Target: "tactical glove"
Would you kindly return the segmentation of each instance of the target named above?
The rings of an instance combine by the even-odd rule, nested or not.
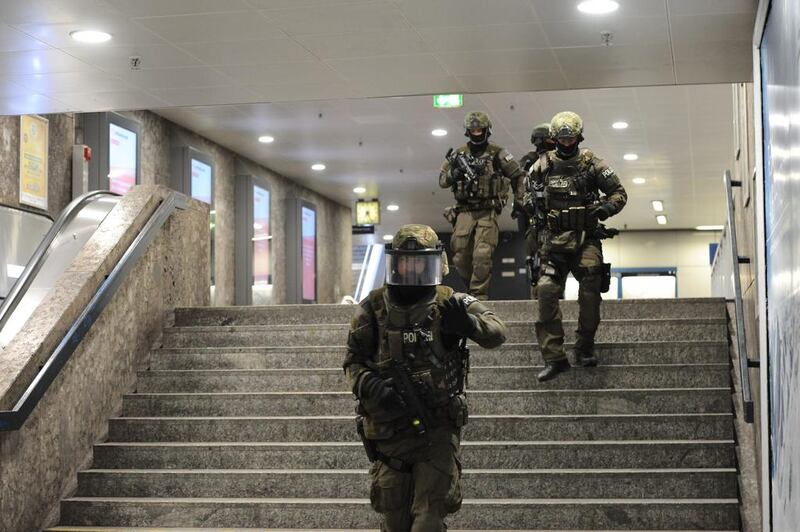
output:
[[[604,203],[592,208],[589,214],[590,217],[595,218],[601,221],[604,221],[610,217],[612,213],[612,207],[607,203]]]
[[[467,305],[465,299],[452,296],[442,303],[442,319],[441,324],[443,332],[463,337],[468,337],[476,331],[477,327],[476,318],[471,315],[467,310]]]
[[[391,379],[383,379],[372,373],[367,373],[362,379],[359,385],[358,395],[359,399],[368,399],[370,404],[375,404],[385,412],[391,412],[404,409],[405,404],[402,398],[393,387]]]

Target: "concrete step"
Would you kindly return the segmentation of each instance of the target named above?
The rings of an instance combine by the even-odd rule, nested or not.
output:
[[[142,498],[76,498],[61,501],[61,524],[68,525],[218,527],[278,527],[289,528],[301,525],[305,528],[376,528],[379,520],[366,499],[168,499]],[[546,529],[690,529],[737,529],[739,524],[737,499],[678,499],[656,500],[572,499],[516,499],[512,500],[466,499],[459,513],[447,519],[449,526],[486,530],[508,530],[532,525]]]
[[[322,324],[316,325],[197,326],[193,327],[171,327],[164,330],[162,347],[213,347],[236,346],[344,346],[349,328],[347,324]],[[723,318],[675,318],[671,319],[629,319],[603,320],[596,337],[597,342],[617,342],[687,340],[724,341],[727,334],[727,321]],[[508,332],[507,341],[515,343],[536,341],[532,321],[507,321]],[[577,321],[564,321],[565,341],[574,342]]]
[[[164,532],[164,528],[138,527],[102,527],[80,526],[59,526],[46,529],[46,532],[108,532],[125,531],[148,532]],[[297,529],[285,529],[265,528],[259,527],[258,529],[248,528],[233,528],[215,529],[221,532],[243,532],[257,530],[261,532],[297,532]],[[381,532],[377,529],[329,529],[307,529],[316,532]],[[208,528],[174,528],[170,527],[168,532],[208,532]],[[457,529],[449,528],[449,532],[474,532],[474,530],[466,529]],[[513,529],[517,532],[545,532],[541,530],[523,529]],[[569,531],[563,530],[550,530],[546,532],[581,532],[573,530]],[[664,530],[659,532],[693,532],[686,530],[679,531],[673,530]],[[655,531],[640,531],[629,531],[632,532],[657,532]],[[723,531],[726,532],[736,532],[734,531]]]
[[[462,460],[465,467],[479,469],[519,469],[529,467],[546,467],[558,469],[580,468],[589,469],[601,464],[608,468],[726,468],[735,467],[734,441],[730,440],[624,441],[536,441],[462,442]],[[99,469],[201,469],[205,468],[224,469],[353,469],[366,468],[369,464],[360,442],[230,443],[126,443],[107,442],[95,445],[93,467]]]
[[[573,416],[472,416],[464,431],[465,439],[474,441],[583,440],[652,440],[675,439],[720,440],[733,438],[731,413],[717,414],[597,415]],[[109,422],[109,441],[124,442],[236,442],[353,441],[357,439],[353,418],[345,416],[288,416],[284,417],[231,417],[225,418],[203,417],[188,418],[172,417],[111,418]]]
[[[540,383],[536,377],[542,367],[531,366],[473,367],[469,375],[469,388],[476,390],[547,389],[649,388],[696,387],[717,387],[730,386],[730,369],[728,364],[698,364],[686,365],[601,366],[593,368],[575,368],[548,382]],[[213,392],[349,391],[344,374],[340,368],[311,368],[305,369],[251,370],[152,370],[139,372],[137,387],[138,393]]]
[[[270,369],[316,367],[340,367],[344,358],[342,346],[321,347],[300,347],[279,346],[275,347],[252,347],[164,348],[154,351],[149,368],[162,370],[183,369]],[[729,358],[727,341],[701,342],[664,341],[666,342],[602,343],[595,345],[596,355],[604,365],[679,364],[702,363],[727,363]],[[489,350],[474,346],[470,349],[473,366],[482,366],[542,364],[539,346],[534,343],[506,343],[498,348]],[[572,353],[573,344],[567,344],[564,349],[573,361]]]
[[[325,470],[187,470],[105,469],[79,472],[76,496],[83,497],[245,498],[369,498],[370,481],[367,469]],[[736,468],[719,469],[704,468],[700,469],[590,469],[544,470],[467,469],[463,471],[463,492],[465,498],[572,498],[577,499],[592,498],[600,494],[607,498],[621,499],[634,498],[648,499],[737,498]]]
[[[204,325],[256,325],[348,323],[356,310],[354,305],[282,305],[266,307],[251,306],[184,308],[175,309],[175,325],[181,326]],[[660,299],[616,300],[604,301],[602,305],[602,314],[605,319],[677,318],[711,317],[722,318],[726,317],[724,298],[699,298],[697,299]],[[523,315],[526,319],[535,320],[538,313],[537,303],[529,300],[517,301],[489,301],[485,303],[503,319],[518,319]],[[576,320],[578,313],[577,301],[561,301],[561,308],[565,319]]]
[[[550,414],[709,413],[730,411],[731,393],[730,388],[718,388],[558,390],[484,391],[469,391],[468,396],[471,414]],[[224,416],[346,415],[354,412],[354,396],[348,392],[263,392],[259,393],[139,393],[124,395],[122,415],[137,417],[157,416],[161,417]]]

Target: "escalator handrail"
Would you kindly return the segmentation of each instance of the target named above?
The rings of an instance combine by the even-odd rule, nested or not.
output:
[[[91,191],[77,198],[68,204],[55,221],[27,263],[21,275],[14,284],[0,307],[0,330],[2,330],[19,303],[47,257],[52,243],[67,224],[74,219],[84,206],[99,196],[115,197],[120,195],[109,191]]]
[[[53,222],[53,218],[49,213],[38,210],[24,206],[20,205],[12,205],[0,203],[0,208],[6,208],[12,210],[16,210],[27,213],[43,217]]]
[[[150,243],[157,237],[162,226],[176,209],[185,209],[189,206],[187,196],[174,191],[165,197],[108,275],[64,336],[15,405],[10,411],[0,411],[0,431],[9,431],[18,430],[24,423],[90,329],[110,300],[135,266],[138,260],[146,251]]]

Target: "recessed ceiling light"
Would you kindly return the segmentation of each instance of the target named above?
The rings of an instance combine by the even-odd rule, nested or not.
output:
[[[639,159],[638,155],[634,153],[628,153],[624,154],[623,158],[628,161],[634,161]]]
[[[361,186],[360,186],[353,188],[353,192],[357,194],[362,194],[366,192],[366,188]]]
[[[725,228],[724,227],[723,225],[699,225],[701,226],[696,226],[696,230],[703,231],[721,231]]]
[[[646,183],[646,179],[641,177],[636,177],[632,179],[632,183],[637,185],[641,185]]]
[[[75,40],[82,43],[95,44],[103,43],[109,41],[112,37],[110,34],[102,31],[94,30],[79,30],[73,31],[68,34]]]
[[[582,12],[588,14],[606,14],[615,11],[619,8],[618,2],[611,0],[587,0],[578,4],[577,9]]]
[[[387,205],[386,209],[389,211],[397,211],[399,210],[399,206],[395,204],[389,204],[391,205]]]
[[[663,202],[660,200],[654,200],[651,202],[653,210],[657,212],[663,212],[664,208]]]
[[[311,166],[311,168],[312,170],[317,171],[321,171],[326,169],[326,167],[324,164],[320,163],[316,163]]]
[[[624,129],[628,128],[629,124],[627,122],[621,121],[617,121],[619,122],[615,122],[612,124],[612,128],[617,129]]]
[[[393,235],[389,234],[385,234],[383,237],[383,240],[388,241],[389,241],[393,240]]]
[[[660,215],[656,216],[657,223],[660,225],[666,225],[667,223],[667,219],[666,215]]]
[[[431,131],[431,135],[439,137],[448,135],[447,134],[447,130],[443,129],[435,129]]]
[[[267,135],[263,135],[258,138],[259,143],[271,143],[275,141],[274,137]]]

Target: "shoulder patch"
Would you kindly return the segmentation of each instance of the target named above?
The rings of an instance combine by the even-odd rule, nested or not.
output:
[[[601,174],[602,177],[609,177],[609,176],[614,174],[613,168],[607,167]]]
[[[513,156],[510,152],[506,152],[506,155],[504,156],[504,160],[508,162],[509,161],[513,160],[514,157]]]
[[[478,299],[468,294],[465,294],[463,298],[466,307],[470,306],[470,305],[475,302],[479,300]]]

